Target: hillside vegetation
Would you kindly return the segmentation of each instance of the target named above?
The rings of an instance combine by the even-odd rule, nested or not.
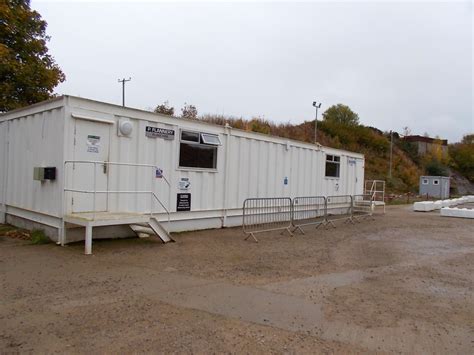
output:
[[[318,122],[318,142],[325,146],[343,149],[364,154],[366,163],[365,169],[366,179],[376,179],[387,180],[389,187],[393,190],[404,192],[411,191],[417,188],[419,175],[423,172],[395,143],[393,148],[392,179],[388,179],[390,146],[390,137],[376,129],[358,124],[350,125],[326,119]],[[231,127],[312,143],[314,142],[314,120],[295,125],[288,123],[278,124],[258,118],[250,120],[232,118],[216,115],[205,115],[198,119],[208,122],[223,125],[228,122]]]

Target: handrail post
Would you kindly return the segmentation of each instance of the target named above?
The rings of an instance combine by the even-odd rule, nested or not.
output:
[[[94,170],[93,187],[93,220],[95,220],[96,206],[96,162],[93,163]]]
[[[152,171],[151,178],[152,179],[150,183],[150,192],[151,190],[150,197],[150,218],[152,218],[153,214],[153,197],[154,191],[153,187],[154,183],[154,176],[152,175],[156,174],[156,169],[155,167]]]

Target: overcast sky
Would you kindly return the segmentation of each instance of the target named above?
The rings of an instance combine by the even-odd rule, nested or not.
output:
[[[116,79],[132,76],[126,88],[126,105],[138,108],[150,108],[166,100],[179,111],[184,102],[196,105],[200,114],[216,113],[248,118],[258,116],[278,122],[298,123],[314,119],[313,100],[322,101],[322,111],[334,104],[345,103],[358,113],[363,124],[401,132],[404,126],[410,127],[413,135],[427,133],[456,141],[460,140],[463,134],[474,132],[473,63],[473,7],[470,1],[458,2],[373,2],[234,3],[78,2],[49,2],[33,0],[32,5],[48,23],[47,33],[52,37],[48,48],[66,75],[66,81],[57,88],[56,92],[121,104],[121,87]]]

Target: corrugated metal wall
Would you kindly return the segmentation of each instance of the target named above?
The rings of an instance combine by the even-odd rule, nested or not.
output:
[[[1,200],[5,201],[7,205],[54,216],[61,216],[62,205],[61,200],[61,184],[63,153],[64,108],[58,108],[20,117],[0,123],[0,141],[2,145],[2,151],[0,155],[2,170],[2,185],[6,187],[6,192],[2,187]],[[57,180],[40,182],[33,180],[33,167],[57,167]]]

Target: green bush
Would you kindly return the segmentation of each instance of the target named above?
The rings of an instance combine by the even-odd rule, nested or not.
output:
[[[32,244],[45,244],[50,242],[50,240],[45,234],[43,230],[40,230],[36,229],[31,232],[31,240]]]

